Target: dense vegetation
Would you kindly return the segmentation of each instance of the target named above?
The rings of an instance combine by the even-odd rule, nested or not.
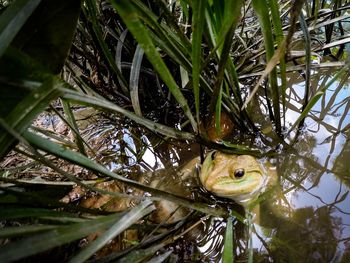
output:
[[[242,219],[236,211],[224,204],[214,205],[213,200],[191,200],[164,192],[134,180],[130,162],[123,157],[132,155],[138,169],[146,151],[153,148],[162,158],[170,160],[172,153],[161,155],[165,147],[197,143],[204,147],[232,153],[246,153],[258,156],[273,156],[281,148],[292,148],[302,129],[305,117],[330,86],[348,72],[349,63],[344,63],[347,57],[345,45],[349,40],[344,37],[344,25],[340,22],[347,17],[348,6],[340,1],[278,1],[274,0],[228,1],[163,1],[159,0],[81,1],[17,0],[13,1],[1,1],[0,28],[0,157],[4,160],[0,174],[1,183],[0,202],[2,212],[0,217],[4,225],[0,232],[4,244],[0,249],[0,258],[8,262],[39,254],[46,258],[44,251],[55,248],[61,259],[71,258],[72,262],[82,262],[89,258],[112,238],[132,226],[151,234],[136,245],[121,252],[108,254],[104,260],[120,259],[130,262],[149,258],[157,251],[156,261],[169,257],[172,252],[162,249],[178,239],[178,225],[169,227],[167,234],[151,235],[152,224],[141,225],[139,220],[149,214],[154,208],[149,198],[128,211],[110,214],[59,202],[73,184],[102,193],[107,193],[90,184],[102,178],[112,178],[128,186],[147,191],[153,196],[167,199],[199,212],[187,220],[197,220],[201,213],[228,218],[223,262],[232,262],[232,216],[235,224]],[[104,157],[100,145],[114,139],[109,137],[92,144],[77,123],[76,112],[86,107],[93,108],[117,130],[118,150],[117,162],[122,168],[114,172]],[[298,117],[292,122],[286,121],[286,111],[290,103],[291,91],[286,85],[288,72],[298,72],[304,79],[304,94],[299,94]],[[313,69],[324,67],[342,67],[334,77],[315,90],[310,89],[310,76]],[[71,137],[34,122],[39,115],[60,119],[71,133]],[[106,229],[105,233],[82,250],[73,242],[91,234]],[[236,127],[226,138],[221,138],[223,117]],[[48,170],[58,176],[53,180],[42,180],[37,187],[33,182],[36,173],[42,178]],[[213,141],[207,131],[211,125],[220,139]],[[134,140],[134,149],[123,139],[126,134]],[[119,197],[121,193],[107,192]],[[323,63],[313,63],[320,58]]]

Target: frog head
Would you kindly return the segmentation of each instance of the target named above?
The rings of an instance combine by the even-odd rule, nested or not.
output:
[[[263,187],[264,187],[266,174],[261,164],[253,156],[247,155],[238,155],[226,154],[216,151],[214,151],[209,153],[204,161],[199,176],[203,186],[209,191],[218,196],[229,198],[242,205],[247,204],[250,200],[254,199]]]

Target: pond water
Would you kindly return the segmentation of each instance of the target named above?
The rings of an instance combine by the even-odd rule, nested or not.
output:
[[[277,185],[252,212],[255,218],[249,227],[233,217],[227,220],[233,220],[234,236],[235,262],[246,262],[249,255],[253,255],[254,262],[350,262],[350,199],[349,195],[350,183],[350,86],[345,80],[347,78],[337,81],[327,90],[325,95],[314,107],[306,119],[304,128],[291,148],[285,147],[270,160],[276,167],[279,179]],[[87,126],[90,142],[96,140],[94,144],[99,146],[97,159],[108,166],[111,170],[124,172],[133,179],[133,174],[141,174],[148,171],[173,168],[169,176],[176,174],[175,169],[200,153],[199,145],[180,143],[173,141],[166,143],[158,138],[151,136],[142,128],[124,124],[125,120],[117,120],[117,128],[106,119],[102,125]],[[226,219],[214,217],[205,217],[196,229],[195,238],[186,235],[172,247],[180,262],[216,262],[220,261],[223,248]],[[297,109],[301,107],[300,100],[304,92],[304,80],[300,74],[289,74],[287,95],[289,99],[288,109],[285,118],[287,126],[294,122],[299,114]],[[332,78],[333,72],[313,72],[312,89],[315,93],[318,87]],[[207,200],[227,209],[234,209],[243,214],[242,208],[225,204],[226,200],[211,196],[207,199],[203,198],[204,193],[194,193],[194,197],[199,197],[202,202]],[[291,142],[296,133],[291,133]]]
[[[273,200],[275,206],[279,207],[283,217],[276,221],[273,217],[269,217],[271,229],[268,236],[263,229],[256,234],[254,238],[255,247],[259,253],[270,255],[275,262],[348,262],[350,254],[350,200],[348,195],[349,191],[350,167],[350,133],[349,129],[350,117],[349,113],[350,99],[350,91],[349,84],[345,81],[348,75],[342,80],[336,82],[327,91],[324,97],[314,107],[305,122],[305,129],[294,146],[295,150],[282,152],[277,158],[278,168],[282,192],[281,196]],[[301,76],[291,76],[289,86],[291,91],[297,94],[303,92],[303,86]],[[333,74],[329,72],[321,72],[313,77],[312,87],[315,91],[326,79],[330,80]],[[297,113],[289,108],[286,119],[295,120]],[[291,104],[298,106],[294,96]]]

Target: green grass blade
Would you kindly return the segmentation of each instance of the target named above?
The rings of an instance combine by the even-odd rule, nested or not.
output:
[[[253,220],[253,214],[251,211],[247,211],[246,214],[247,223],[248,233],[248,249],[247,247],[248,253],[248,263],[254,263],[254,255],[253,238],[253,231],[254,227]]]
[[[222,102],[222,87],[220,87],[216,102],[215,111],[215,127],[216,133],[220,139],[221,136],[221,112],[222,106],[221,108]]]
[[[233,251],[234,253],[233,244],[233,231],[232,218],[228,217],[227,220],[225,235],[224,240],[224,247],[222,261],[224,263],[233,263],[234,261],[234,256]]]
[[[45,231],[51,230],[57,228],[57,226],[53,225],[27,225],[29,226],[11,227],[7,227],[0,230],[0,238],[5,238],[22,237],[28,235],[32,235]]]
[[[133,224],[137,222],[142,218],[151,212],[156,208],[151,201],[147,200],[132,209],[124,215],[103,234],[90,244],[78,254],[71,259],[68,263],[75,263],[84,262],[105,245],[114,238]]]
[[[220,104],[221,102],[221,96],[219,96],[219,94],[222,90],[223,83],[224,79],[225,71],[227,67],[227,63],[231,49],[231,45],[233,40],[234,30],[234,28],[231,29],[226,36],[223,47],[220,51],[220,58],[218,66],[218,70],[216,78],[214,85],[211,103],[210,104],[210,112],[212,112],[214,107],[214,105],[218,103],[218,99],[220,98]]]
[[[3,208],[6,206],[2,206],[2,211],[0,215],[0,219],[5,220],[11,219],[30,218],[51,217],[69,217],[67,216],[78,218],[75,215],[60,211],[55,211],[42,208],[30,208],[24,207],[12,208],[6,207],[6,209]],[[1,203],[3,203],[4,199],[1,199]]]
[[[278,0],[269,0],[269,2],[271,10],[271,16],[274,28],[274,31],[278,47],[282,46],[282,42],[284,37],[281,18],[279,10],[279,5],[277,1]],[[285,109],[286,98],[285,96],[287,80],[286,71],[286,67],[285,56],[281,56],[280,61],[279,67],[280,71],[280,77],[281,81],[280,90],[281,97],[282,107],[284,113],[283,116],[285,116],[286,107]]]
[[[266,57],[268,61],[273,57],[274,53],[274,37],[272,33],[272,26],[270,21],[269,8],[267,0],[253,0],[252,3],[254,9],[258,16],[261,28],[263,34],[265,47],[266,51]],[[269,90],[271,94],[273,107],[273,114],[271,111],[270,116],[275,122],[277,132],[279,133],[281,132],[280,115],[279,89],[277,82],[277,74],[276,69],[273,69],[269,76],[270,89]]]
[[[65,98],[69,100],[74,101],[78,103],[97,108],[102,108],[109,111],[114,112],[118,112],[153,131],[160,134],[174,138],[186,140],[193,140],[196,138],[192,133],[184,132],[177,130],[161,124],[156,123],[152,121],[137,115],[102,98],[98,98],[94,96],[91,96],[67,90],[63,96]]]
[[[64,112],[65,112],[66,118],[67,123],[69,123],[69,126],[73,128],[72,130],[74,137],[75,140],[80,153],[84,154],[82,155],[87,155],[84,146],[84,141],[82,137],[79,132],[79,129],[77,124],[73,113],[71,109],[70,104],[69,102],[65,100],[61,100]]]
[[[40,4],[41,0],[34,0],[30,1],[26,0],[17,0],[12,3],[0,16],[0,57],[2,56],[7,48],[25,23],[29,17],[39,4]]]
[[[126,184],[150,193],[153,195],[179,204],[205,213],[220,216],[224,216],[228,213],[218,208],[210,208],[205,204],[189,201],[188,199],[154,188],[144,185],[140,183],[121,176],[114,173],[110,171],[103,166],[91,160],[85,156],[78,153],[70,150],[66,148],[61,145],[58,145],[42,137],[29,132],[26,132],[22,137],[32,145],[46,152],[58,157],[79,165],[107,177],[113,178],[117,180]]]
[[[58,227],[53,230],[45,232],[41,234],[35,235],[31,237],[24,238],[18,241],[14,241],[9,243],[5,245],[0,248],[0,256],[2,263],[12,262],[23,258],[43,252],[54,247],[68,243],[86,236],[97,231],[101,231],[108,227],[112,224],[120,219],[121,215],[112,214],[114,215],[107,216],[81,223],[72,224],[68,226],[62,226]]]
[[[132,104],[134,111],[137,115],[142,116],[142,114],[139,99],[138,91],[138,87],[140,72],[143,56],[144,53],[140,45],[138,45],[135,52],[131,67],[130,76],[130,80],[129,84],[130,90],[130,96]]]
[[[199,83],[201,71],[202,57],[202,47],[201,49],[202,41],[202,37],[204,25],[205,9],[206,1],[202,0],[196,0],[192,2],[193,17],[192,15],[192,33],[193,31],[192,40],[192,79],[193,91],[195,100],[196,118],[199,123],[199,96],[200,92]]]
[[[122,64],[121,60],[122,56],[122,52],[124,44],[128,31],[129,30],[124,30],[120,35],[119,37],[117,46],[116,51],[115,58],[116,64],[120,72],[122,72]]]
[[[118,1],[112,0],[111,2],[114,7],[117,11],[130,31],[138,42],[141,47],[144,51],[148,59],[169,89],[172,94],[178,103],[179,103],[190,122],[194,131],[197,132],[197,124],[193,116],[186,100],[171,74],[153,43],[148,31],[140,20],[131,2],[124,0]]]
[[[53,79],[48,79],[39,87],[30,93],[14,107],[14,108],[4,119],[10,127],[11,127],[21,134],[31,123],[33,119],[47,107],[52,100],[57,98],[61,93],[57,88],[59,84]],[[9,150],[13,144],[16,140],[9,134],[4,130],[0,128],[0,157],[4,156]]]
[[[301,12],[299,16],[300,27],[301,27],[305,40],[304,44],[305,50],[305,84],[304,101],[302,109],[302,111],[305,109],[309,101],[309,94],[311,86],[311,36],[310,36],[305,18],[302,12]],[[299,127],[304,124],[302,120],[299,124]]]

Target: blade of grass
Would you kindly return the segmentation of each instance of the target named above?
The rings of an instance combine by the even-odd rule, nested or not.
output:
[[[77,124],[73,113],[71,109],[70,104],[69,102],[65,100],[61,100],[64,112],[66,116],[66,121],[71,125],[69,126],[73,127],[72,131],[74,135],[74,138],[75,140],[80,153],[84,154],[82,155],[87,155],[84,146],[84,141],[82,137],[79,132],[79,129]]]
[[[254,263],[254,255],[253,238],[253,232],[254,228],[253,219],[254,215],[252,211],[248,210],[246,213],[247,226],[248,230],[248,248],[247,246],[248,254],[248,263]]]
[[[116,48],[116,52],[115,57],[116,64],[120,72],[122,72],[122,62],[121,62],[123,46],[128,32],[128,30],[124,30],[120,36],[119,35],[118,43]]]
[[[279,5],[277,1],[278,0],[269,0],[269,4],[271,9],[271,14],[272,20],[274,27],[273,26],[274,30],[276,39],[276,41],[279,48],[282,44],[284,38],[282,26],[281,17],[279,10]],[[285,105],[285,99],[286,101],[285,95],[287,79],[286,74],[286,67],[285,56],[281,56],[279,61],[281,85],[280,86],[281,101],[282,103],[283,116],[285,117],[286,106]]]
[[[252,3],[254,10],[256,13],[260,22],[262,33],[264,38],[264,42],[266,51],[266,55],[267,61],[270,61],[274,54],[274,37],[272,33],[272,26],[270,21],[269,8],[267,0],[253,0]],[[273,112],[270,112],[270,116],[271,120],[275,122],[276,128],[277,133],[281,134],[280,114],[279,87],[278,89],[277,74],[276,70],[274,66],[269,75],[269,85],[270,83],[269,92],[271,96],[273,108]],[[268,96],[267,98],[269,101],[270,99]]]
[[[221,114],[222,96],[222,86],[219,90],[219,91],[216,102],[215,111],[215,127],[216,133],[220,139],[221,137]]]
[[[305,18],[302,12],[301,12],[299,16],[300,27],[301,27],[304,37],[305,40],[304,45],[306,54],[305,55],[305,84],[304,101],[303,105],[302,110],[303,111],[308,103],[309,99],[309,93],[311,85],[310,80],[311,82],[311,38],[307,28],[307,24],[305,20]],[[303,125],[304,121],[304,119],[298,124],[299,128]]]
[[[12,3],[0,16],[0,58],[3,54],[21,28],[25,23],[29,17],[39,4],[40,4],[41,0],[34,0],[30,1],[24,0],[17,0]]]
[[[6,207],[6,209],[2,209],[6,206],[2,206],[0,218],[3,220],[10,219],[31,218],[52,217],[69,217],[77,219],[79,218],[77,215],[68,213],[69,212],[57,211],[41,208],[19,207],[18,208],[14,207]]]
[[[0,256],[2,263],[12,262],[47,250],[79,239],[95,232],[103,230],[107,228],[112,224],[121,219],[121,215],[112,214],[114,215],[101,217],[96,219],[85,222],[73,224],[66,226],[60,226],[52,230],[16,241],[11,242],[5,245],[0,248]]]
[[[195,100],[195,104],[197,123],[200,119],[199,112],[200,109],[199,98],[200,91],[199,82],[201,72],[202,56],[202,37],[205,20],[204,21],[205,15],[205,11],[206,1],[202,0],[197,0],[192,2],[192,9],[193,13],[192,18],[192,56],[191,54],[192,60],[192,81],[193,91]]]
[[[99,237],[93,242],[91,243],[78,254],[68,261],[70,263],[75,263],[84,262],[105,245],[114,238],[132,225],[151,212],[156,209],[152,202],[150,200],[146,200],[135,207],[128,212],[124,215],[103,234]]]
[[[237,123],[241,123],[241,128],[245,128],[246,122],[241,122],[239,115],[243,120],[242,115],[245,115],[244,111],[239,111],[240,106],[242,103],[237,73],[233,61],[229,55],[233,39],[233,35],[241,14],[242,1],[225,1],[224,5],[213,2],[213,6],[208,6],[205,14],[211,43],[214,48],[213,48],[203,64],[201,70],[204,70],[212,57],[216,54],[219,65],[217,76],[214,85],[210,110],[211,113],[217,101],[218,90],[221,86],[225,75],[228,82],[233,93],[235,100],[231,100],[231,95],[227,92],[223,94],[223,105],[226,104],[229,109],[228,111]]]
[[[102,98],[98,98],[95,96],[91,96],[79,93],[69,90],[65,90],[63,97],[69,100],[74,101],[80,104],[82,104],[96,108],[102,108],[114,112],[118,112],[153,131],[173,138],[188,140],[194,140],[195,136],[192,133],[184,132],[177,130],[161,124],[159,124],[145,118],[139,116]]]
[[[233,251],[234,253],[233,244],[233,231],[232,218],[227,218],[226,230],[225,232],[224,243],[224,247],[222,261],[224,263],[233,263],[234,261],[234,256]]]
[[[181,91],[172,76],[169,70],[160,56],[160,55],[153,43],[151,38],[147,30],[142,23],[139,18],[133,6],[129,1],[125,0],[118,1],[112,0],[111,2],[113,6],[119,14],[130,31],[138,42],[141,47],[144,51],[148,59],[169,89],[172,94],[178,103],[179,103],[190,122],[194,131],[197,132],[197,124],[191,112],[187,102]]]
[[[27,235],[32,235],[45,231],[51,230],[57,228],[57,226],[53,225],[27,225],[29,226],[11,227],[7,227],[0,230],[0,238],[5,238],[22,237],[22,238]]]
[[[137,46],[132,63],[131,67],[130,76],[129,86],[130,90],[130,96],[133,108],[137,116],[142,116],[141,107],[140,107],[138,91],[138,86],[141,66],[144,52],[143,51],[139,44]]]
[[[117,180],[126,184],[150,193],[157,197],[165,199],[182,205],[205,213],[210,214],[221,216],[224,216],[228,213],[218,208],[210,208],[205,204],[194,202],[183,197],[178,196],[161,190],[144,185],[140,183],[121,176],[114,173],[110,171],[103,166],[91,160],[85,156],[67,149],[62,146],[49,141],[46,139],[32,133],[26,132],[23,137],[34,146],[44,151],[71,162],[101,174],[105,176],[113,178]]]

